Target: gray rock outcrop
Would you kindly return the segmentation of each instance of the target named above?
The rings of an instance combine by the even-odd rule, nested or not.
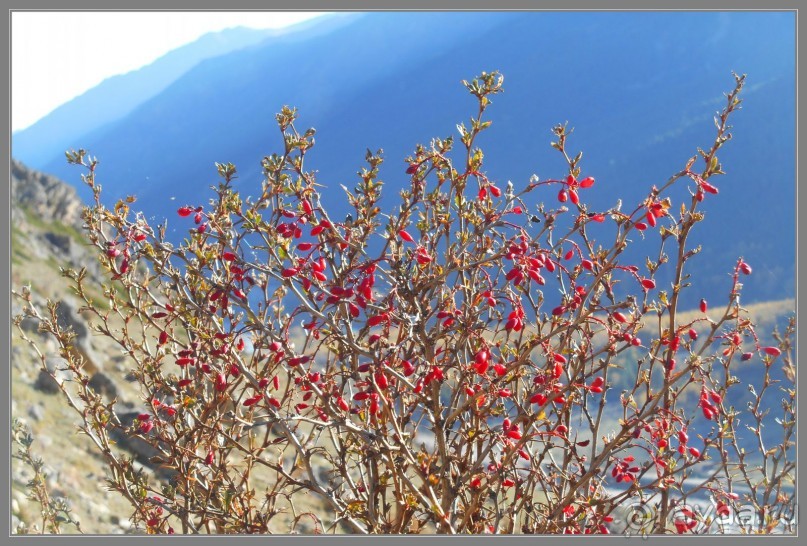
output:
[[[11,186],[12,204],[23,207],[39,217],[47,221],[56,221],[80,228],[82,224],[81,213],[84,205],[77,195],[75,188],[54,177],[30,169],[12,158],[11,169]]]

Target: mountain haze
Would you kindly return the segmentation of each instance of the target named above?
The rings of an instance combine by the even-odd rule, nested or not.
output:
[[[59,107],[42,119],[29,127],[15,133],[13,139],[13,153],[15,157],[24,158],[27,164],[40,168],[53,159],[54,150],[65,150],[71,147],[73,142],[109,123],[119,120],[133,111],[136,107],[160,93],[201,61],[272,40],[290,43],[296,39],[295,34],[302,33],[309,38],[313,33],[327,31],[339,23],[339,18],[331,18],[327,21],[318,21],[315,27],[310,20],[280,29],[250,29],[243,26],[206,34],[195,41],[171,51],[145,67],[108,78],[92,89]]]

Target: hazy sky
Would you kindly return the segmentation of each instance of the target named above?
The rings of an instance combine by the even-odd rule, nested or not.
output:
[[[105,78],[137,69],[150,63],[169,51],[194,40],[206,33],[236,26],[259,28],[278,28],[320,15],[316,12],[51,12],[15,12],[12,17],[12,131],[28,127],[57,107],[102,82]]]

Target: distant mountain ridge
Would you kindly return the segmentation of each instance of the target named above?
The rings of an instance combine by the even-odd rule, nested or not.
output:
[[[314,31],[320,32],[342,21],[337,19],[315,25],[309,21],[279,29],[255,29],[244,27],[236,27],[206,34],[195,41],[171,51],[145,67],[108,78],[100,84],[58,108],[36,123],[14,134],[12,153],[33,167],[40,168],[53,159],[54,150],[65,150],[72,147],[72,143],[112,122],[122,119],[143,103],[157,95],[199,63],[207,59],[250,47],[270,39],[289,41],[294,33],[305,33],[307,37]]]
[[[733,140],[718,154],[728,174],[714,179],[722,193],[704,204],[708,222],[692,236],[692,244],[703,244],[703,252],[690,262],[703,293],[726,293],[728,273],[737,257],[744,256],[756,269],[746,288],[751,300],[779,299],[795,295],[795,70],[793,14],[745,12],[597,12],[499,12],[491,13],[355,13],[338,24],[311,34],[296,34],[296,41],[272,40],[203,60],[123,117],[83,134],[75,130],[67,147],[83,147],[101,159],[98,175],[108,201],[133,193],[149,217],[173,219],[179,204],[205,204],[207,187],[216,183],[214,162],[232,161],[239,169],[238,189],[254,195],[261,181],[260,158],[283,148],[273,116],[285,103],[300,108],[298,128],[317,127],[317,144],[309,155],[309,167],[317,170],[335,216],[347,212],[337,193],[339,184],[354,185],[366,148],[386,150],[381,176],[386,182],[384,205],[389,206],[406,182],[402,161],[417,143],[456,134],[455,126],[475,113],[473,101],[458,83],[485,70],[500,70],[505,76],[505,93],[496,97],[487,115],[494,125],[478,142],[485,151],[485,170],[493,179],[523,186],[533,172],[546,179],[563,175],[563,160],[548,146],[551,126],[566,121],[575,129],[569,146],[584,151],[583,170],[599,180],[588,194],[592,208],[609,209],[620,196],[627,205],[643,198],[651,184],[660,184],[715,137],[711,116],[724,105],[721,94],[732,86],[731,70],[749,73],[744,108],[733,117]],[[23,156],[15,134],[14,156],[75,183],[79,173],[65,164],[62,149],[47,149],[50,159],[35,162]],[[625,258],[643,264],[645,249]],[[552,201],[549,192],[534,199]]]

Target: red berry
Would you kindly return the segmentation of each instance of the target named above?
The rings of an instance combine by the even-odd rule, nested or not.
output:
[[[772,356],[777,357],[781,355],[781,350],[776,347],[771,346],[769,347],[764,347],[762,350],[768,355]]]
[[[507,437],[513,439],[518,440],[522,438],[522,434],[519,430],[518,427],[513,427],[513,428],[507,431]]]
[[[474,359],[476,364],[486,364],[489,359],[489,351],[483,348],[478,351],[475,355]]]
[[[375,376],[375,381],[379,388],[383,390],[387,389],[389,385],[389,382],[385,374],[381,372],[376,372]]]
[[[367,319],[367,323],[370,327],[375,326],[387,320],[389,315],[386,313],[380,313],[382,314],[375,315]]]
[[[434,379],[438,381],[442,381],[444,379],[444,375],[443,370],[434,365],[430,374],[433,378]]]
[[[415,366],[408,361],[409,360],[403,360],[402,363],[404,374],[407,377],[411,376],[416,370]]]
[[[538,270],[532,270],[532,269],[528,271],[528,274],[532,280],[536,282],[539,285],[545,285],[545,279],[536,271]]]
[[[589,176],[579,181],[579,186],[582,188],[588,188],[594,185],[595,180],[594,178]]]
[[[707,302],[705,299],[701,299],[700,302],[699,306],[700,310],[702,313],[706,313],[708,307]]]
[[[700,184],[700,188],[704,191],[711,194],[716,194],[718,193],[718,189],[714,186],[703,180]]]
[[[418,250],[416,254],[416,260],[420,265],[424,265],[431,262],[432,258],[425,249],[421,247]]]
[[[218,392],[222,392],[227,390],[228,385],[227,383],[227,379],[224,373],[218,373],[215,380],[215,388]]]

